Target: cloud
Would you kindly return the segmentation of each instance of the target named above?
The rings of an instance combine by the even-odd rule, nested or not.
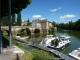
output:
[[[45,18],[41,18],[40,20],[47,19]]]
[[[59,9],[52,9],[49,11],[54,12],[58,10]]]
[[[31,17],[36,18],[41,18],[43,16],[39,15],[34,15]]]
[[[77,17],[73,14],[66,14],[68,15],[60,16],[60,19],[64,20],[64,19],[68,18],[72,18]]]
[[[25,20],[22,20],[23,23]]]
[[[60,9],[62,8],[61,7],[54,9],[50,9],[51,12],[55,12]]]

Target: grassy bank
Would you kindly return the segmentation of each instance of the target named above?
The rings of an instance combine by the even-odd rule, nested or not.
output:
[[[29,51],[25,50],[23,45],[22,45],[16,41],[12,39],[13,46],[14,45],[16,45],[17,46],[24,51],[25,55],[24,53],[24,59],[27,60],[33,60],[33,56]],[[3,37],[7,39],[5,40],[9,40],[9,37],[4,35]]]
[[[13,39],[12,41],[13,45],[16,45],[17,46],[25,52],[24,57],[25,60],[53,60],[54,57],[56,57],[52,54],[45,51],[34,48],[35,49],[26,49],[27,46],[25,45],[24,47],[24,44],[22,44],[17,41]],[[4,35],[4,36],[8,41],[9,39],[9,37]],[[28,47],[29,47],[29,46],[28,45]]]

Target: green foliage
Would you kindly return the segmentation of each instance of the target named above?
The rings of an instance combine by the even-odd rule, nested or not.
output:
[[[2,30],[2,34],[4,35],[8,35],[8,33],[6,31]]]
[[[65,24],[63,23],[57,24],[58,29],[62,29],[71,30],[80,30],[80,19],[79,19],[75,22],[69,21],[69,22]]]
[[[56,22],[53,21],[52,24],[55,28],[56,25]]]
[[[49,29],[48,32],[51,33],[52,33],[51,29]]]
[[[62,40],[58,40],[58,42],[62,42]]]
[[[21,16],[21,12],[18,13],[17,21],[17,25],[20,26],[21,26],[22,21]]]
[[[79,19],[75,22],[76,28],[78,30],[80,30],[80,19]]]
[[[26,24],[28,25],[26,26],[31,26],[31,22]]]
[[[25,29],[22,34],[23,35],[27,36],[25,35],[27,35],[27,31]]]
[[[30,32],[29,28],[26,28],[27,34],[31,34],[31,30]]]
[[[27,22],[30,23],[30,20],[28,18]]]
[[[15,26],[15,14],[12,14],[12,26]]]
[[[28,26],[32,25],[31,24],[30,20],[28,18],[27,23],[28,21],[27,26]]]
[[[54,33],[55,31],[55,27],[53,25],[51,28],[50,26],[49,33]]]
[[[27,31],[22,29],[23,30],[21,30],[17,33],[21,36],[26,36],[27,35]]]
[[[11,14],[18,13],[21,11],[23,10],[21,9],[24,9],[33,1],[31,0],[11,0]],[[9,2],[8,4],[9,0],[1,0],[1,17],[8,16]]]
[[[8,25],[9,21],[8,23],[9,17],[7,16],[3,17],[2,20],[1,25],[4,26],[8,26],[9,24]]]
[[[33,60],[33,55],[31,54],[32,53],[26,50],[25,49],[23,45],[19,43],[15,40],[12,40],[12,43],[17,46],[24,51],[24,57],[23,55],[24,59],[25,60]],[[8,41],[9,39],[9,37],[4,35],[4,36]]]
[[[54,56],[54,55],[51,54],[42,50],[34,49],[31,51],[34,58],[32,59],[35,60],[53,60]]]
[[[31,49],[33,50],[29,49],[31,50],[25,50],[24,45],[22,45],[22,44],[17,42],[16,40],[12,40],[13,44],[17,46],[23,50],[25,52],[23,57],[24,57],[25,60],[53,60],[54,57],[56,57],[52,54],[48,52],[42,50],[36,49]],[[7,36],[3,36],[8,40],[9,40],[9,37]],[[27,47],[27,46],[26,45],[26,47]]]

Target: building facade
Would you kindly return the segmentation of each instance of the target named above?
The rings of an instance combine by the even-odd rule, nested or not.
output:
[[[46,19],[41,19],[43,20],[33,20],[32,23],[32,27],[40,28],[45,29],[47,28],[48,29],[53,26],[51,22]]]
[[[32,21],[32,27],[39,28],[41,28],[41,22],[40,24],[39,20],[36,20]]]
[[[21,24],[21,26],[25,26],[29,23],[27,21],[23,21]]]

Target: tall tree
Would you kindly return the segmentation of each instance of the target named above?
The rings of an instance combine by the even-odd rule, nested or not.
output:
[[[28,21],[27,25],[30,26],[31,24],[30,20],[28,18],[27,23]]]
[[[22,21],[21,16],[21,12],[18,13],[17,21],[17,25],[20,26],[21,26]]]
[[[79,19],[75,22],[76,24],[76,30],[80,30],[80,19]]]
[[[18,13],[23,9],[27,7],[31,2],[31,0],[0,0],[0,45],[2,40],[1,27],[1,18],[2,18],[9,15],[9,27],[10,37],[11,37],[11,14]],[[1,44],[0,46],[0,53],[1,51]],[[11,10],[12,10],[12,11],[11,12]],[[11,39],[11,38],[10,38],[10,39]]]
[[[53,21],[52,24],[55,28],[56,25],[56,22]]]
[[[33,0],[11,0],[11,11],[12,9],[11,14],[18,13],[21,11],[23,10],[21,9],[25,9],[32,1]],[[9,12],[8,13],[9,7],[9,0],[1,0],[1,9],[0,7],[1,11],[1,18],[5,16],[8,16]]]
[[[12,14],[12,26],[16,25],[15,24],[15,14]]]
[[[27,22],[30,23],[30,20],[28,18]]]
[[[1,25],[4,26],[8,26],[9,24],[8,25],[9,22],[8,21],[9,17],[7,16],[4,17],[0,20],[2,20]]]

